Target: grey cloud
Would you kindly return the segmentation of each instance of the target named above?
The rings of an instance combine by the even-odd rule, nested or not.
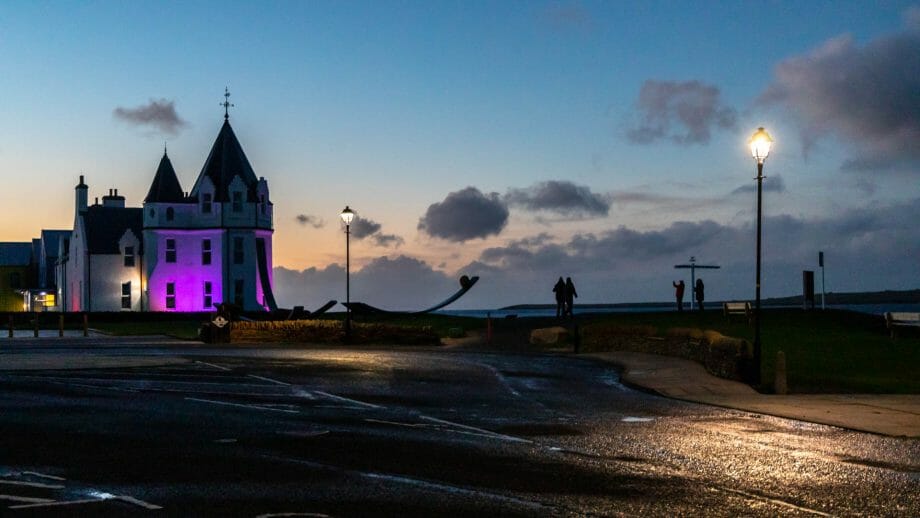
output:
[[[325,226],[325,221],[317,216],[302,214],[298,214],[295,219],[300,224],[306,226],[308,225],[314,228],[321,228]]]
[[[729,129],[736,127],[736,110],[722,104],[720,97],[720,90],[715,86],[696,81],[687,81],[683,82],[646,80],[641,87],[638,101],[639,121],[627,130],[626,136],[630,141],[640,144],[649,144],[662,139],[668,139],[679,144],[699,144],[709,142],[712,128]]]
[[[873,40],[863,47],[857,46],[851,36],[843,36],[828,41],[809,53],[787,59],[775,67],[773,81],[759,99],[762,104],[782,106],[799,122],[805,154],[813,143],[828,135],[835,135],[852,146],[853,151],[842,167],[847,170],[883,170],[920,161],[920,105],[917,99],[920,91],[920,27],[914,26],[903,31]]]
[[[783,179],[781,175],[777,174],[776,175],[766,176],[763,181],[762,190],[765,192],[771,192],[782,193],[786,192],[786,187]],[[730,194],[752,193],[756,191],[756,182],[751,182],[733,190]]]
[[[367,239],[371,240],[376,246],[397,248],[404,243],[404,239],[398,235],[392,234],[383,234],[381,231],[383,225],[366,217],[360,216],[354,219],[350,227],[351,235],[355,238],[360,240]]]
[[[381,225],[373,220],[363,217],[356,217],[351,223],[350,228],[351,236],[359,240],[376,233],[381,229]]]
[[[133,125],[152,127],[164,133],[175,135],[187,123],[179,117],[175,109],[174,101],[164,99],[156,100],[152,98],[148,104],[132,108],[116,107],[113,112],[113,117]]]
[[[417,229],[431,236],[455,242],[462,242],[500,233],[507,223],[509,214],[508,208],[497,193],[484,194],[474,187],[468,187],[462,190],[449,193],[443,201],[430,205],[425,214],[419,221]]]
[[[566,215],[599,216],[605,216],[609,213],[610,202],[604,195],[592,193],[589,187],[577,185],[568,181],[554,181],[540,182],[526,189],[511,189],[504,198],[509,205],[519,206],[531,211],[551,211]]]

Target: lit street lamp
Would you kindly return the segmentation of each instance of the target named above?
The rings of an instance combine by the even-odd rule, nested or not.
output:
[[[762,126],[752,136],[749,143],[752,155],[757,164],[757,226],[756,249],[756,268],[755,311],[754,315],[755,329],[753,352],[754,359],[753,373],[754,377],[753,384],[760,384],[761,378],[761,251],[762,219],[762,197],[763,165],[769,153],[773,140]]]
[[[346,244],[346,304],[345,327],[345,337],[346,341],[350,340],[351,335],[350,282],[350,225],[356,214],[347,206],[339,215],[345,224]]]

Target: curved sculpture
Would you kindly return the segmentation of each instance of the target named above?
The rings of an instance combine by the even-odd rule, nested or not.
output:
[[[417,311],[392,311],[381,309],[361,302],[341,303],[347,307],[354,313],[364,314],[371,313],[403,314],[423,314],[432,312],[442,308],[454,302],[471,289],[480,278],[477,276],[470,277],[463,275],[459,280],[461,287],[458,291],[440,303],[426,309]]]

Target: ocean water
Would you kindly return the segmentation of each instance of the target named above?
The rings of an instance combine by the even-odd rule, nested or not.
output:
[[[506,310],[498,309],[440,310],[434,313],[447,315],[480,318],[487,318],[490,314],[492,318],[504,318],[510,315],[521,317],[555,317],[555,308],[547,308],[545,309],[522,309]],[[827,308],[845,310],[877,315],[882,315],[887,312],[920,312],[920,304],[866,304],[828,305]],[[576,305],[574,310],[576,314],[599,313],[667,312],[676,310],[673,306],[652,307],[644,306],[622,306],[606,308],[594,308],[590,307],[580,308]],[[766,309],[785,308],[797,308],[802,306],[765,306]],[[707,311],[714,311],[721,312],[721,303],[713,306]],[[685,311],[689,311],[689,305],[685,304]],[[820,311],[820,303],[815,308]]]

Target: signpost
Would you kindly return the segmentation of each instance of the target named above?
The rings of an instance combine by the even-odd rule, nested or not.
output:
[[[696,264],[695,256],[691,256],[689,264],[674,265],[675,269],[691,269],[691,294],[694,295],[690,297],[691,311],[694,309],[695,294],[694,292],[695,288],[695,269],[719,269],[721,266],[713,265],[704,265]]]

